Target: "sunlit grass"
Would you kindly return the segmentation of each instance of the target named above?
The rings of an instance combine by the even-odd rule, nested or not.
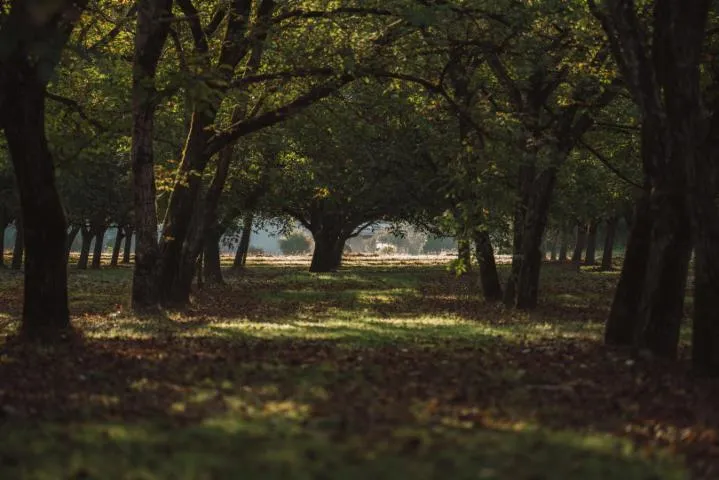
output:
[[[62,397],[41,412],[10,412],[0,427],[0,478],[282,479],[286,478],[549,479],[686,479],[681,459],[660,448],[637,449],[630,439],[561,419],[582,417],[583,405],[537,401],[546,391],[573,392],[563,375],[579,361],[560,353],[545,356],[547,365],[526,363],[531,352],[598,344],[615,276],[555,267],[544,269],[542,303],[536,312],[519,312],[483,302],[475,279],[459,279],[449,274],[441,263],[400,266],[365,265],[358,259],[336,274],[309,274],[303,266],[275,264],[264,258],[241,274],[227,275],[228,285],[199,290],[187,312],[165,311],[156,316],[138,316],[129,311],[130,269],[91,272],[70,271],[70,294],[74,325],[84,335],[87,351],[34,353],[42,359],[60,355],[57,365],[65,381],[40,376],[33,399]],[[0,284],[17,291],[22,277],[0,274]],[[7,333],[17,321],[18,309],[0,314]],[[22,359],[0,357],[0,368],[14,369]]]

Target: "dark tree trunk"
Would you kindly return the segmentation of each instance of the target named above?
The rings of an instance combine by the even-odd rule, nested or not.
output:
[[[541,173],[534,183],[531,199],[525,216],[522,237],[522,254],[517,285],[516,309],[531,309],[536,307],[538,300],[539,281],[542,262],[544,256],[541,250],[541,244],[548,218],[551,199],[556,179],[556,169],[550,168]]]
[[[579,264],[582,260],[582,255],[586,246],[587,236],[587,225],[582,223],[578,223],[576,230],[576,239],[574,251],[572,257],[572,263]]]
[[[500,301],[502,298],[502,291],[495,260],[493,248],[490,241],[489,234],[485,231],[475,232],[474,238],[475,242],[476,254],[479,266],[479,276],[484,298],[488,301]]]
[[[637,202],[626,247],[625,256],[620,276],[605,329],[605,344],[621,346],[630,346],[633,342],[639,314],[639,303],[641,299],[646,274],[649,251],[651,245],[652,217],[649,201],[649,194],[645,192]]]
[[[116,229],[116,234],[112,253],[110,265],[112,267],[117,267],[118,265],[119,257],[123,239],[124,238],[124,234],[122,226],[118,225]]]
[[[599,220],[592,220],[588,228],[587,243],[586,248],[585,265],[590,266],[596,265],[596,253],[597,233],[599,225]]]
[[[221,268],[220,247],[220,241],[224,230],[220,225],[215,225],[208,229],[206,233],[204,247],[204,273],[205,281],[209,284],[224,284]]]
[[[515,306],[519,276],[523,259],[523,239],[525,220],[530,201],[532,185],[535,174],[534,162],[520,166],[518,175],[519,191],[520,197],[516,202],[513,223],[512,262],[509,276],[506,283],[503,297],[503,301],[507,306],[511,307]]]
[[[341,237],[337,231],[320,230],[319,232],[313,232],[313,236],[315,244],[310,268],[310,272],[320,273],[327,272],[333,272],[339,269],[341,265],[342,257],[346,238]]]
[[[676,358],[681,323],[684,313],[684,301],[689,263],[692,249],[691,224],[686,212],[686,204],[683,193],[653,193],[652,206],[654,219],[643,292],[639,310],[639,323],[635,337],[635,346],[640,349],[648,349],[655,355],[666,358]]]
[[[47,84],[86,0],[60,0],[42,5],[42,12],[38,16],[37,5],[17,1],[12,3],[7,17],[0,27],[0,45],[4,46],[0,70],[0,127],[4,130],[17,181],[24,231],[25,263],[24,303],[21,330],[24,337],[54,340],[70,326],[67,298],[67,267],[65,254],[66,220],[55,183],[53,159],[48,148],[45,130],[45,92]]]
[[[72,224],[69,231],[67,234],[66,243],[66,262],[68,261],[71,253],[73,244],[77,235],[80,231],[80,226],[76,224]]]
[[[243,226],[242,232],[236,253],[233,265],[233,269],[241,269],[245,267],[250,244],[253,220],[253,215],[250,213],[245,216]]]
[[[0,268],[6,268],[5,259],[5,231],[8,224],[8,219],[5,213],[4,207],[0,207]]]
[[[80,230],[82,242],[81,250],[78,262],[76,266],[77,268],[82,270],[87,269],[89,257],[93,235],[90,229],[84,226]]]
[[[14,270],[19,270],[22,268],[24,255],[25,246],[24,231],[23,222],[21,218],[18,218],[15,223],[16,231],[15,238],[12,261],[11,268]]]
[[[568,262],[568,254],[569,234],[566,229],[562,228],[561,232],[559,252],[558,259],[559,262]]]
[[[105,227],[96,227],[94,234],[95,240],[93,256],[91,267],[93,269],[101,269],[102,256],[104,244],[104,240],[106,229]]]
[[[714,213],[713,232],[709,233],[703,228],[698,229],[699,235],[696,242],[694,300],[694,312],[692,336],[692,362],[694,370],[699,374],[714,377],[719,377],[719,294],[719,258],[717,246],[719,235],[716,213]],[[712,198],[708,198],[705,207],[710,208],[715,208]],[[700,210],[699,215],[707,213]]]
[[[157,235],[156,189],[154,173],[154,153],[153,149],[154,127],[154,116],[158,98],[155,86],[155,76],[159,59],[168,35],[170,27],[169,19],[173,0],[141,0],[138,7],[137,32],[135,36],[132,90],[132,114],[133,120],[131,154],[135,227],[137,232],[132,292],[132,308],[138,310],[154,310],[160,302],[159,294],[158,276],[159,249]],[[124,260],[129,261],[129,245],[132,239],[132,232],[128,232]]]
[[[606,221],[606,231],[603,252],[601,267],[601,271],[608,271],[612,270],[612,265],[614,245],[618,221],[618,217],[612,217]]]
[[[122,264],[129,264],[131,260],[132,248],[134,229],[130,227],[125,227],[125,237],[124,244],[123,257]]]

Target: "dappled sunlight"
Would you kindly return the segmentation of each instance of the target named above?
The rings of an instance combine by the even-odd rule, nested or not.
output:
[[[623,353],[601,347],[601,323],[580,316],[567,305],[577,298],[577,285],[565,293],[554,282],[557,272],[548,268],[545,284],[555,297],[534,312],[519,312],[483,302],[469,282],[437,269],[379,271],[365,267],[331,275],[314,276],[300,271],[285,272],[267,265],[232,279],[229,285],[199,291],[190,309],[143,317],[118,309],[115,299],[126,287],[126,281],[104,281],[113,275],[99,275],[94,298],[86,291],[73,291],[74,324],[84,335],[84,341],[55,349],[26,351],[15,345],[0,357],[0,383],[14,386],[0,389],[0,400],[9,422],[0,427],[0,448],[21,463],[29,451],[46,452],[38,469],[60,479],[83,472],[104,478],[107,465],[120,465],[124,472],[146,472],[170,451],[178,461],[164,465],[160,478],[204,475],[235,478],[240,464],[243,476],[281,479],[293,471],[320,472],[330,470],[345,478],[376,478],[462,476],[462,472],[484,472],[488,478],[530,478],[538,472],[555,472],[547,478],[684,478],[680,460],[670,448],[688,452],[713,444],[717,424],[709,412],[701,426],[692,418],[708,401],[676,364],[633,363]],[[25,421],[41,414],[44,420],[42,441],[26,430]],[[594,273],[582,273],[572,279],[594,285]],[[91,274],[81,277],[81,289],[93,283]],[[21,443],[32,438],[36,445],[27,451]]]

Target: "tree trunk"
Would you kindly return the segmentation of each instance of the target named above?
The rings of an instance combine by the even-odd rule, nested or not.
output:
[[[479,231],[474,234],[476,253],[479,266],[479,276],[484,298],[488,301],[500,301],[502,298],[502,291],[495,260],[493,248],[490,241],[489,234],[485,231]]]
[[[207,230],[205,238],[204,249],[204,275],[206,283],[211,284],[224,284],[221,268],[220,247],[220,240],[224,230],[220,225],[216,225]]]
[[[649,199],[649,193],[645,192],[637,202],[626,247],[625,256],[618,284],[616,288],[609,316],[605,328],[605,343],[609,345],[630,346],[633,342],[639,314],[639,305],[645,280],[649,252],[651,244],[651,234],[653,222]]]
[[[612,270],[612,265],[614,245],[618,221],[616,216],[607,220],[606,225],[606,231],[603,252],[601,267],[601,271],[608,271]]]
[[[55,184],[53,159],[48,148],[45,132],[45,81],[40,79],[40,75],[46,75],[45,69],[54,67],[55,62],[44,58],[49,53],[43,52],[40,59],[29,62],[30,55],[24,52],[4,65],[6,76],[14,77],[4,87],[13,94],[7,96],[0,110],[0,124],[4,130],[15,172],[20,196],[24,237],[25,265],[24,303],[21,330],[23,335],[30,338],[57,339],[58,333],[70,327],[67,295],[67,269],[65,252],[66,234],[66,222],[63,208]],[[65,39],[53,38],[57,44],[52,47],[61,49]]]
[[[117,267],[119,259],[120,252],[124,235],[122,226],[118,225],[116,229],[116,233],[115,240],[112,253],[110,265],[112,267]]]
[[[597,233],[599,225],[599,220],[592,220],[589,225],[588,232],[586,248],[585,265],[590,266],[596,265],[596,251]]]
[[[698,229],[699,234],[696,243],[694,299],[694,312],[692,336],[692,362],[694,370],[699,374],[714,377],[719,377],[719,321],[718,317],[719,307],[719,279],[719,259],[717,245],[719,234],[717,230],[716,213],[714,213],[713,232],[709,233],[703,226]],[[715,208],[710,202],[714,201],[710,198],[704,207]],[[700,210],[697,214],[702,215],[706,213]]]
[[[5,259],[5,231],[8,224],[8,220],[5,211],[4,207],[0,207],[0,268],[6,268]]]
[[[559,262],[567,262],[568,258],[568,251],[569,235],[566,229],[562,228],[560,235],[561,235],[558,259]]]
[[[84,226],[80,230],[81,235],[82,243],[80,255],[76,268],[83,270],[87,269],[88,262],[89,256],[93,235],[90,229]]]
[[[640,349],[648,349],[655,355],[666,358],[676,358],[681,323],[684,313],[684,301],[689,263],[692,249],[691,224],[687,215],[686,202],[682,193],[663,193],[656,188],[652,200],[652,206],[654,219],[643,291],[639,309],[639,322],[635,335],[635,346]]]
[[[14,270],[18,270],[22,269],[25,246],[24,231],[22,218],[18,218],[15,223],[16,231],[15,238],[12,261],[11,268]]]
[[[132,246],[134,231],[132,227],[127,226],[124,228],[125,232],[125,237],[124,244],[123,257],[122,264],[129,264],[131,260]]]
[[[250,244],[253,220],[253,214],[250,213],[245,216],[243,226],[242,232],[236,253],[233,265],[233,269],[241,269],[245,267]]]
[[[93,269],[100,269],[101,267],[102,256],[104,244],[104,240],[106,229],[103,225],[103,227],[97,227],[95,230],[95,243],[92,262],[91,267]]]
[[[337,232],[329,232],[325,230],[321,230],[318,232],[313,232],[313,236],[315,243],[310,269],[309,271],[317,273],[332,272],[336,271],[341,265],[343,251],[346,239],[341,237]]]
[[[534,166],[536,159],[532,158],[529,162],[521,166],[518,173],[519,195],[515,208],[513,223],[512,262],[509,276],[507,280],[504,292],[503,301],[507,306],[511,307],[515,306],[519,276],[523,259],[523,238],[525,218],[530,201],[532,186],[536,170]]]
[[[80,226],[77,224],[71,224],[70,230],[67,234],[66,243],[66,262],[68,261],[71,253],[73,244],[80,230]]]
[[[586,246],[587,234],[587,225],[582,223],[578,223],[576,230],[576,241],[574,251],[572,257],[572,263],[579,264],[582,260],[582,255],[584,250]]]
[[[522,237],[522,250],[517,287],[516,309],[531,309],[536,307],[538,300],[538,296],[540,273],[543,257],[541,246],[548,218],[551,199],[556,179],[556,168],[550,168],[543,171],[534,182],[532,196],[525,216]]]
[[[457,238],[458,254],[458,259],[461,265],[459,268],[461,274],[468,273],[472,272],[471,247],[471,243],[469,239],[463,235]]]
[[[155,83],[155,78],[158,62],[168,35],[170,27],[169,19],[173,0],[141,0],[138,7],[137,30],[135,37],[132,88],[132,113],[133,121],[131,150],[134,214],[134,225],[137,231],[132,291],[132,307],[136,310],[153,310],[159,305],[158,264],[160,256],[157,235],[156,187],[154,173],[154,153],[153,149],[154,127],[154,116],[158,98]],[[126,243],[124,263],[129,262],[129,248],[132,238],[132,232],[128,232]]]
[[[557,256],[558,242],[559,241],[558,234],[557,232],[553,232],[551,233],[550,242],[550,250],[549,255],[550,257],[550,261],[554,262],[557,260]]]

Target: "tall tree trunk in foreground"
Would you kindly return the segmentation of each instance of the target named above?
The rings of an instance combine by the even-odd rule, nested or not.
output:
[[[614,216],[607,220],[606,225],[606,229],[601,266],[601,271],[608,271],[612,270],[613,253],[618,221],[618,217]]]
[[[589,225],[588,230],[586,249],[585,261],[585,265],[590,266],[594,266],[596,263],[596,253],[597,235],[599,224],[599,220],[592,220]]]
[[[16,229],[15,234],[15,239],[11,267],[14,270],[19,270],[22,268],[25,248],[24,231],[22,219],[18,218],[15,224]]]
[[[488,301],[500,301],[502,298],[502,291],[495,260],[494,253],[489,236],[488,232],[484,231],[477,231],[474,236],[476,254],[479,266],[479,273],[480,281],[484,298]]]
[[[244,217],[243,227],[240,240],[238,246],[233,264],[233,269],[241,269],[245,267],[250,244],[253,221],[253,213],[249,213]]]
[[[138,7],[137,30],[135,37],[132,88],[132,116],[133,120],[131,154],[134,212],[135,219],[134,224],[137,234],[136,238],[132,293],[132,307],[136,310],[154,310],[160,302],[157,274],[159,251],[157,233],[156,188],[154,173],[154,152],[153,147],[155,110],[158,102],[155,80],[158,63],[169,32],[172,0],[140,0]],[[128,235],[128,245],[132,235]]]
[[[649,192],[645,191],[637,202],[626,247],[625,256],[618,284],[616,288],[609,316],[605,326],[605,343],[610,345],[625,346],[632,345],[639,314],[639,305],[643,291],[649,252],[651,244],[651,234],[653,221],[650,207]]]
[[[116,229],[116,234],[113,248],[112,253],[110,264],[111,267],[117,267],[119,259],[120,252],[124,235],[122,226],[118,225]]]
[[[9,15],[0,27],[0,43],[3,47],[0,56],[0,127],[4,130],[19,189],[26,252],[24,297],[21,332],[27,338],[54,339],[70,325],[67,298],[67,269],[65,253],[66,227],[65,216],[55,184],[53,160],[48,147],[45,131],[45,89],[86,0],[60,0],[47,3],[40,12],[34,2],[15,0],[9,3]]]

